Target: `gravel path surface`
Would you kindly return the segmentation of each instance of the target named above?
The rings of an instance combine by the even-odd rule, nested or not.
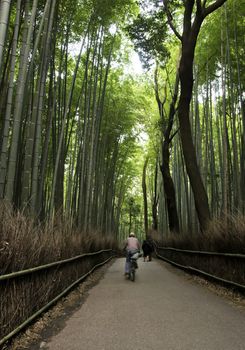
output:
[[[66,321],[66,325],[60,332],[49,339],[44,340],[44,349],[55,350],[170,350],[245,350],[245,313],[235,305],[230,303],[225,299],[216,295],[208,290],[188,279],[185,274],[155,260],[151,262],[145,262],[140,261],[135,283],[127,280],[123,276],[124,259],[117,259],[109,268],[101,281],[89,291],[89,295],[82,306]]]

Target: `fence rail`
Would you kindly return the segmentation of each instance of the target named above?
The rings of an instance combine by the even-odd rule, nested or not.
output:
[[[198,255],[207,255],[218,256],[231,257],[245,259],[245,254],[224,253],[217,252],[201,251],[189,250],[181,249],[170,247],[157,247],[157,249],[173,251],[184,253],[188,253]]]
[[[11,339],[45,311],[46,311],[60,299],[92,273],[97,268],[109,262],[116,254],[110,249],[79,255],[68,259],[62,260],[20,271],[0,276],[0,292],[1,296],[0,301],[1,307],[0,322],[2,330],[0,330],[0,349]],[[66,283],[67,275],[71,275],[76,276],[73,280]],[[35,305],[31,307],[30,305],[33,301],[35,293],[37,296],[37,300]],[[20,315],[25,314],[23,318],[19,317],[15,319],[17,309]],[[20,298],[23,303],[20,310],[18,300]],[[44,285],[40,286],[41,292],[36,290],[40,283]],[[27,305],[28,312],[25,311]],[[50,292],[46,297],[46,293]],[[46,299],[44,303],[42,299]]]
[[[156,246],[156,253],[157,257],[175,266],[191,273],[198,274],[237,289],[245,293],[245,284],[243,283],[245,280],[245,260],[244,262],[245,255],[241,254],[221,253],[215,252],[199,251],[179,249],[170,247],[162,247]]]
[[[85,257],[92,256],[100,254],[104,252],[108,252],[113,251],[110,249],[106,249],[108,250],[101,250],[97,252],[89,253],[87,253],[70,258],[54,262],[48,264],[42,265],[32,268],[15,272],[8,274],[0,276],[0,281],[6,280],[17,277],[33,273],[34,272],[40,271],[43,270],[57,266],[71,262],[81,259]]]

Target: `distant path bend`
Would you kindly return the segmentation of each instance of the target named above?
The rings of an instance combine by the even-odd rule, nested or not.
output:
[[[187,279],[183,272],[178,272],[171,267],[167,269],[164,264],[157,261],[145,262],[140,261],[135,282],[125,280],[123,274],[124,259],[117,259],[107,271],[103,279],[90,290],[88,297],[80,309],[73,314],[68,320],[64,329],[48,340],[45,349],[54,350],[199,350],[245,350],[245,313],[236,306],[199,285]]]

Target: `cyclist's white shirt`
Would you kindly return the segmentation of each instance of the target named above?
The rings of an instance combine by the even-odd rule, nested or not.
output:
[[[126,245],[126,249],[131,251],[132,250],[136,250],[140,249],[140,245],[138,239],[134,237],[128,237],[127,240]]]

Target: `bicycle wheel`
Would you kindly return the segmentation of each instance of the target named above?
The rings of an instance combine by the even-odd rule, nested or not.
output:
[[[135,269],[133,266],[130,273],[130,277],[131,281],[135,281]]]

